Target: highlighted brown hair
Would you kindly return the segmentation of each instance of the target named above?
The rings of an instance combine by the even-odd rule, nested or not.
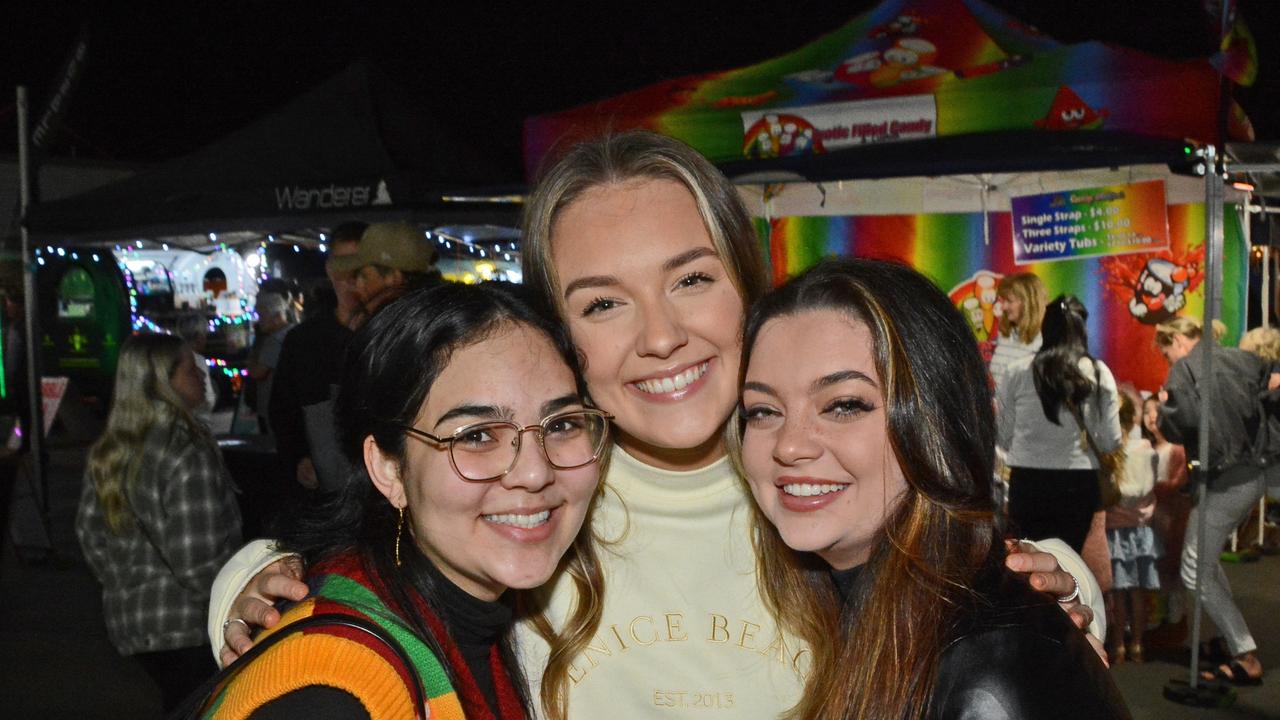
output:
[[[743,372],[748,368],[752,346],[762,327],[773,320],[814,310],[837,310],[862,323],[870,330],[875,367],[881,381],[889,441],[908,486],[895,508],[891,508],[847,603],[841,606],[827,565],[815,554],[791,550],[757,507],[753,515],[758,581],[762,595],[784,630],[805,640],[813,651],[811,669],[800,701],[787,716],[809,720],[921,717],[928,710],[942,652],[955,617],[973,598],[978,575],[998,567],[1005,553],[998,539],[990,484],[994,460],[994,420],[983,363],[968,325],[944,293],[920,274],[902,265],[866,260],[823,261],[761,301],[750,311],[745,332]],[[741,434],[735,433],[730,454],[741,473]]]

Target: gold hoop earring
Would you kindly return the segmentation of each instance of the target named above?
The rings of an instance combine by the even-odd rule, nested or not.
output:
[[[404,523],[404,509],[402,506],[399,510],[399,515],[396,532],[394,553],[395,551],[395,562],[397,568],[401,567],[402,563],[400,551],[401,539]]]

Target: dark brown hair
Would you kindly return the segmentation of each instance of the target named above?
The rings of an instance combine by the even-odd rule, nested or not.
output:
[[[890,512],[846,603],[840,603],[827,565],[814,554],[791,550],[757,507],[754,514],[758,582],[764,599],[785,630],[808,642],[814,657],[801,699],[789,716],[803,719],[912,718],[927,714],[939,661],[957,612],[975,599],[973,589],[980,574],[997,566],[1005,553],[997,533],[990,485],[994,459],[994,420],[984,366],[971,331],[948,297],[927,279],[906,266],[869,260],[830,260],[819,263],[758,303],[747,317],[742,368],[745,374],[756,337],[769,321],[814,310],[837,310],[866,325],[872,337],[872,352],[882,388],[889,441],[908,487]],[[730,451],[741,471],[741,435]]]

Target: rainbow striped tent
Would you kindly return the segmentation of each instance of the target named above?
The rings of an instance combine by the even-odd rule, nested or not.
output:
[[[525,121],[526,164],[531,173],[553,148],[609,130],[645,128],[681,139],[714,161],[738,181],[755,215],[776,283],[830,254],[891,258],[907,262],[933,278],[971,318],[978,341],[989,351],[998,331],[1000,313],[992,289],[1001,275],[1030,270],[1041,276],[1052,294],[1073,293],[1090,307],[1092,348],[1114,368],[1118,379],[1152,391],[1162,384],[1167,367],[1151,345],[1155,321],[1172,313],[1199,315],[1203,306],[1204,224],[1203,183],[1170,172],[1188,167],[1193,141],[1214,142],[1222,86],[1219,68],[1236,67],[1222,58],[1171,61],[1099,42],[1064,45],[977,0],[888,0],[833,32],[789,54],[748,67],[670,80],[602,101]],[[1118,213],[1143,227],[1140,238],[1159,236],[1148,252],[1133,244],[1108,252],[1064,252],[1048,261],[1020,257],[1016,244],[1042,229],[1024,228],[1017,204],[1069,202],[1078,187],[1131,196],[1112,207],[1080,205],[1081,212]],[[1222,315],[1233,341],[1245,321],[1248,251],[1236,213],[1227,212]],[[1249,140],[1248,120],[1239,111],[1231,113],[1230,136]]]
[[[525,156],[530,175],[553,146],[611,129],[645,128],[683,140],[719,164],[739,159],[822,154],[864,144],[1015,130],[1101,130],[1180,140],[1214,141],[1221,75],[1210,58],[1174,62],[1100,42],[1063,45],[978,0],[888,0],[844,26],[791,53],[744,68],[673,79],[587,105],[525,120]],[[1247,120],[1236,111],[1231,132],[1236,139],[1249,139]]]

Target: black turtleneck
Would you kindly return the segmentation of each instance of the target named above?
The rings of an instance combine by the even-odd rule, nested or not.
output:
[[[500,601],[486,601],[476,598],[455,585],[436,569],[433,564],[429,563],[437,590],[435,602],[439,617],[449,631],[450,638],[460,651],[466,664],[494,715],[499,716],[497,693],[490,663],[491,651],[512,622],[512,610]]]
[[[831,570],[831,576],[835,584],[838,595],[843,603],[847,603],[864,565],[857,565],[853,567],[845,570]]]

